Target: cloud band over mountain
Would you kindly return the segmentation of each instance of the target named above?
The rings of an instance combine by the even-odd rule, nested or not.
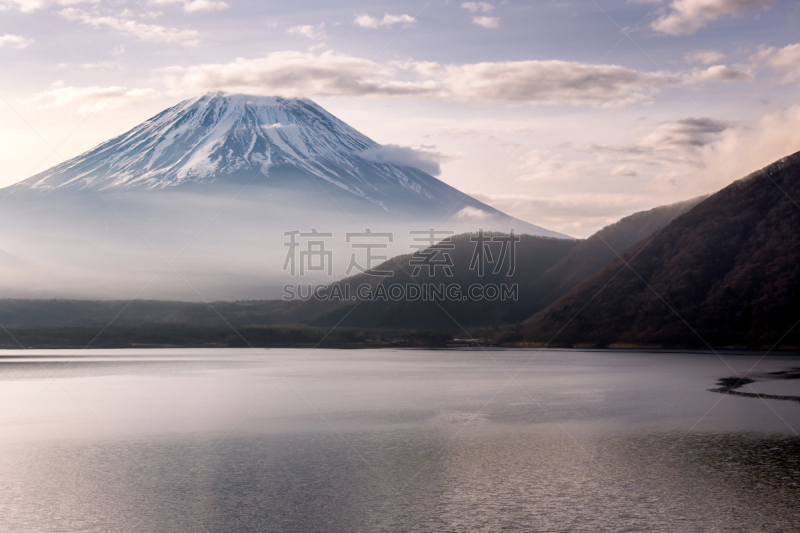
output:
[[[611,64],[593,64],[556,60],[540,60],[444,64],[433,62],[408,61],[380,64],[366,59],[330,51],[319,54],[288,51],[274,52],[259,58],[239,58],[229,63],[210,63],[197,66],[163,68],[159,71],[167,86],[174,90],[191,91],[222,90],[270,95],[297,96],[309,95],[407,97],[468,102],[510,101],[537,104],[563,104],[614,107],[651,100],[652,94],[664,89],[682,87],[709,81],[731,81],[751,79],[746,72],[719,65],[686,73],[673,73],[664,71],[646,72]]]

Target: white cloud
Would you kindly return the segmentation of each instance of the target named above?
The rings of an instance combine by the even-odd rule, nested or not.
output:
[[[60,11],[60,15],[69,20],[77,21],[96,28],[108,28],[123,34],[132,36],[145,41],[161,41],[167,38],[167,34],[172,40],[188,45],[198,45],[199,43],[197,31],[187,29],[174,31],[169,28],[153,24],[144,24],[128,18],[111,16],[103,16],[92,14],[76,8],[67,8]]]
[[[81,114],[88,114],[99,108],[105,110],[131,106],[158,96],[158,92],[152,89],[129,89],[122,87],[104,87],[94,86],[84,87],[66,86],[63,82],[59,81],[50,85],[48,89],[38,93],[25,100],[26,104],[38,108],[65,108],[73,110]]]
[[[99,0],[0,0],[0,10],[15,8],[19,9],[22,13],[31,13],[37,10],[52,6],[61,6],[74,5],[84,3],[94,3]]]
[[[183,10],[188,13],[191,13],[197,11],[213,11],[226,9],[230,6],[225,2],[221,1],[203,0],[151,0],[156,4],[182,4]]]
[[[656,31],[672,35],[687,34],[692,34],[710,22],[724,15],[732,15],[749,8],[766,8],[777,0],[673,0],[667,11],[663,13],[649,26]]]
[[[397,15],[385,14],[381,21],[381,25],[390,26],[396,24],[402,24],[407,25],[412,24],[417,21],[415,18],[407,14],[401,14]]]
[[[377,66],[369,61],[328,51],[318,55],[299,52],[285,51],[269,53],[266,57],[252,59],[238,58],[232,62],[202,65],[202,69],[195,67],[168,67],[159,71],[168,87],[175,90],[193,93],[221,88],[231,92],[272,95],[277,94],[289,97],[302,96],[306,94],[334,94],[338,91],[355,92],[347,87],[352,84],[362,89],[362,83],[354,79],[360,72],[375,71]]]
[[[591,105],[598,107],[616,107],[638,102],[649,102],[655,92],[672,87],[680,87],[715,80],[748,80],[748,74],[721,66],[691,73],[643,72],[616,65],[599,65],[562,61],[487,62],[456,65],[444,65],[433,62],[394,62],[384,65],[360,58],[328,51],[318,54],[285,51],[269,53],[266,57],[252,59],[238,58],[232,62],[160,69],[166,84],[173,90],[193,93],[221,88],[231,92],[288,96],[317,95],[371,96],[390,97],[396,96],[470,102],[508,101],[541,104]]]
[[[391,26],[397,24],[402,24],[406,26],[410,25],[416,22],[415,18],[409,15],[405,14],[394,15],[390,14],[384,14],[384,18],[380,19],[373,17],[367,14],[363,14],[355,17],[354,24],[366,28],[377,28],[380,26]]]
[[[744,71],[730,68],[724,65],[715,65],[703,70],[697,69],[693,69],[691,73],[687,78],[690,82],[723,81],[751,81],[754,79],[751,73]]]
[[[8,47],[16,49],[23,49],[27,47],[35,41],[18,35],[4,34],[6,35],[0,35],[0,48],[4,47]]]
[[[493,215],[485,211],[475,207],[470,206],[466,206],[460,210],[456,213],[455,218],[460,219],[479,221],[490,219]]]
[[[391,144],[368,149],[360,153],[363,157],[368,160],[380,163],[391,163],[396,165],[413,167],[435,176],[441,174],[440,162],[441,163],[451,158],[430,149],[416,149]]]
[[[480,26],[493,29],[499,27],[499,18],[495,17],[487,17],[474,17],[472,20],[473,23]]]
[[[366,28],[377,28],[380,24],[380,20],[367,14],[362,14],[356,16],[354,20],[354,24]]]
[[[707,64],[718,63],[724,59],[726,55],[714,50],[701,50],[693,52],[684,55],[685,60],[690,63],[698,63]]]
[[[324,22],[316,26],[308,25],[301,25],[292,27],[287,30],[287,33],[300,36],[314,40],[324,40],[327,36],[324,27]]]
[[[665,88],[676,87],[703,81],[702,77],[660,72],[642,72],[615,65],[593,65],[582,63],[552,60],[550,61],[488,62],[444,67],[441,83],[450,96],[464,101],[488,101],[501,100],[551,104],[587,104],[602,107],[613,107],[638,102],[650,101],[652,93]]]
[[[800,104],[781,111],[764,115],[754,127],[739,126],[726,129],[714,142],[704,147],[702,152],[704,177],[708,177],[709,184],[703,192],[710,192],[763,167],[777,160],[800,150]],[[691,177],[686,177],[687,182],[691,182]]]
[[[461,7],[475,13],[490,13],[494,8],[492,4],[485,2],[463,2]],[[472,18],[472,22],[475,24],[486,28],[495,29],[499,27],[500,20],[498,17],[482,16],[477,16]]]
[[[487,13],[494,9],[492,5],[486,2],[465,2],[461,4],[461,7],[468,10],[472,12],[482,12]]]
[[[754,58],[757,62],[762,64],[775,72],[786,73],[785,81],[789,82],[800,78],[800,43],[786,46],[779,49],[772,47],[762,47]]]

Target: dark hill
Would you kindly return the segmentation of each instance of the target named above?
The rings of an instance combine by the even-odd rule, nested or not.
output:
[[[568,292],[582,281],[599,271],[630,247],[656,232],[675,218],[687,212],[706,197],[699,197],[693,199],[632,214],[600,230],[571,250],[566,256],[521,290],[522,298],[517,312],[518,320],[522,320],[543,309]]]
[[[517,245],[516,272],[512,278],[506,279],[503,275],[479,277],[475,271],[468,268],[475,244],[469,241],[470,235],[462,235],[452,238],[457,250],[450,252],[455,265],[453,278],[448,278],[439,272],[437,276],[416,278],[419,283],[456,283],[465,288],[474,283],[518,284],[519,290],[518,301],[406,302],[361,302],[356,308],[351,304],[332,305],[328,303],[308,302],[296,311],[308,317],[319,316],[313,324],[332,326],[350,313],[341,324],[353,327],[418,327],[457,328],[456,322],[464,326],[489,326],[518,323],[555,301],[581,282],[604,267],[626,249],[657,231],[679,215],[688,211],[704,198],[697,198],[636,213],[602,229],[584,241],[560,242],[554,239],[522,235],[522,241]],[[407,274],[413,270],[409,265],[410,255],[395,257],[380,269],[391,268],[397,274],[383,283],[406,283],[412,280]],[[376,279],[361,275],[341,282],[356,287],[362,283],[374,284]],[[500,245],[492,245],[493,255],[498,256]]]
[[[643,241],[632,247],[597,274],[584,281],[554,304],[527,320],[522,327],[524,339],[531,342],[552,342],[559,345],[629,343],[680,346],[763,346],[800,344],[800,337],[794,332],[785,335],[800,317],[800,179],[800,153],[796,153],[726,187],[669,224],[651,240]]]
[[[392,285],[458,285],[464,293],[474,283],[526,287],[564,257],[582,241],[524,235],[520,235],[515,252],[515,268],[512,276],[507,276],[509,260],[507,255],[501,271],[495,275],[493,265],[487,264],[484,276],[479,276],[476,268],[469,269],[476,243],[470,241],[471,234],[462,234],[451,238],[454,249],[444,251],[452,260],[452,277],[447,276],[441,268],[436,268],[430,275],[424,267],[415,277],[412,254],[395,257],[375,269],[390,270],[395,274],[391,277],[381,278],[362,274],[343,280],[336,285],[350,286],[350,293],[355,294],[357,286],[365,283],[374,286],[381,284],[388,288]],[[463,299],[456,301],[449,298],[425,301],[421,298],[414,301],[393,301],[389,298],[385,300],[363,301],[357,303],[345,302],[309,301],[297,311],[307,316],[319,316],[311,324],[321,326],[331,326],[338,323],[344,327],[399,327],[453,330],[460,334],[459,325],[467,326],[518,322],[514,311],[518,302],[512,301]],[[487,243],[496,265],[502,250],[502,243]],[[487,238],[496,234],[486,233]]]

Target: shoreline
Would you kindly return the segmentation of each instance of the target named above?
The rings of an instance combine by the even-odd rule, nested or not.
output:
[[[709,389],[710,392],[732,395],[743,397],[789,401],[800,402],[800,396],[769,394],[753,392],[744,392],[736,390],[752,383],[773,381],[794,380],[800,380],[800,369],[794,368],[790,370],[775,372],[764,374],[754,374],[752,378],[744,377],[732,377],[719,379],[717,383],[718,387]]]

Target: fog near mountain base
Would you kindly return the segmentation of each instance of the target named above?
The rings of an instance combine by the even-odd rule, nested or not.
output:
[[[409,233],[436,230],[436,242],[454,234],[484,230],[525,232],[509,217],[497,215],[477,221],[453,216],[441,222],[436,213],[398,216],[375,207],[367,209],[344,194],[335,199],[311,192],[298,199],[289,191],[269,188],[220,186],[202,190],[176,189],[102,196],[90,190],[42,195],[19,193],[14,210],[5,210],[0,216],[4,229],[0,243],[0,297],[128,299],[135,298],[194,301],[281,298],[284,283],[326,284],[360,272],[357,267],[376,268],[383,259],[367,264],[366,251],[353,244],[380,244],[372,252],[372,256],[390,258],[416,251],[412,246],[426,245],[426,235]],[[330,252],[330,271],[305,271],[301,277],[299,252],[309,250],[308,241],[324,241],[324,252]],[[299,239],[295,255],[295,277],[286,263],[291,238],[284,233],[298,231],[308,234],[314,229],[327,237]],[[367,229],[376,234],[391,234],[391,241],[386,237],[352,237],[347,243],[347,234],[364,234]],[[352,259],[358,264],[348,271]]]

